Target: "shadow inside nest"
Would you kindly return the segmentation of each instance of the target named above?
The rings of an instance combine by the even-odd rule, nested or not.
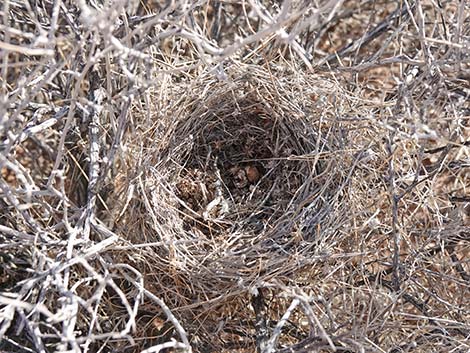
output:
[[[221,117],[213,113],[194,136],[191,146],[187,151],[176,175],[175,192],[183,218],[183,227],[185,231],[196,229],[207,236],[216,237],[227,233],[261,233],[274,231],[285,220],[294,221],[306,203],[302,204],[317,186],[314,180],[316,175],[322,172],[321,163],[310,158],[298,158],[314,151],[316,139],[312,130],[307,132],[304,124],[300,121],[286,119],[282,117],[273,117],[263,110],[251,108],[249,112],[235,113]],[[181,124],[194,123],[190,119]]]

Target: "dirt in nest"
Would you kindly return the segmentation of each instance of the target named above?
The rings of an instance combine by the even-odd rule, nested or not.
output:
[[[177,195],[185,204],[180,208],[187,216],[187,227],[197,226],[204,233],[213,232],[214,228],[225,229],[232,227],[237,220],[255,222],[258,229],[269,220],[275,219],[277,214],[284,209],[302,183],[304,178],[298,171],[300,162],[287,160],[287,157],[300,153],[292,146],[293,137],[288,135],[275,120],[258,114],[239,116],[209,122],[204,130],[197,136],[187,164],[176,183]]]

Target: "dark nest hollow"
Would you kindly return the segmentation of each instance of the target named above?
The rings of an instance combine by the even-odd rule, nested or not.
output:
[[[318,256],[327,250],[329,240],[341,225],[339,213],[345,206],[345,164],[349,159],[341,150],[340,131],[325,102],[315,99],[321,89],[319,84],[312,87],[302,82],[274,83],[261,74],[257,77],[241,77],[230,82],[202,79],[181,89],[185,94],[175,93],[171,106],[158,111],[160,124],[136,144],[143,155],[137,170],[142,171],[138,197],[141,207],[129,207],[123,223],[142,225],[137,231],[133,226],[134,242],[160,242],[157,248],[148,247],[144,252],[147,282],[176,312],[184,327],[203,341],[211,342],[211,332],[220,322],[220,313],[229,311],[232,318],[218,337],[223,337],[224,330],[242,332],[253,329],[246,323],[253,318],[249,310],[235,310],[258,286],[271,280],[296,281],[303,276],[302,269],[318,260]],[[204,316],[204,324],[195,326],[195,317]],[[279,87],[287,90],[279,93]]]
[[[186,131],[194,127],[198,129],[177,163],[165,167],[173,171],[172,183],[184,230],[198,232],[210,237],[223,237],[231,233],[249,233],[254,235],[266,232],[274,233],[279,226],[284,230],[295,217],[299,215],[299,208],[317,186],[313,178],[322,171],[321,163],[310,160],[296,160],[295,156],[308,154],[315,150],[316,137],[313,131],[308,131],[301,121],[287,121],[280,116],[274,116],[255,101],[247,100],[238,104],[238,110],[211,111],[205,112],[195,111],[193,115],[181,123],[176,129]]]

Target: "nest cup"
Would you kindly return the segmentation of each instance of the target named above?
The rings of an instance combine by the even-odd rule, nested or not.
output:
[[[278,272],[284,265],[282,259],[298,253],[300,246],[304,250],[315,244],[316,227],[329,212],[331,196],[338,192],[338,178],[333,178],[331,170],[334,143],[323,136],[319,118],[316,114],[318,108],[308,94],[296,96],[294,88],[282,96],[269,81],[243,77],[232,81],[211,82],[191,87],[192,94],[184,97],[174,105],[176,110],[166,115],[171,117],[163,130],[163,143],[148,152],[152,154],[153,164],[146,176],[147,190],[160,240],[173,243],[187,240],[191,245],[172,245],[167,254],[173,254],[180,270],[199,273],[207,271],[221,273],[228,272],[227,283],[239,282],[241,273],[249,267],[250,259],[258,259],[271,253],[277,255],[263,264],[269,272]],[[210,281],[207,273],[203,276],[205,282]],[[221,278],[215,280],[220,284]]]
[[[311,194],[316,185],[312,177],[321,172],[321,165],[308,159],[302,160],[296,157],[314,152],[316,139],[314,131],[307,129],[305,123],[294,117],[287,119],[282,112],[277,112],[267,107],[262,98],[253,94],[238,99],[230,92],[222,92],[214,97],[213,101],[203,102],[176,126],[175,136],[179,131],[184,131],[186,135],[177,135],[168,151],[169,155],[180,146],[182,141],[188,141],[178,160],[161,164],[162,169],[172,171],[166,177],[172,186],[171,192],[175,196],[174,207],[178,209],[181,220],[180,227],[194,235],[214,238],[221,237],[225,238],[231,234],[250,234],[257,237],[265,233],[275,234],[285,230],[286,226],[294,221],[299,214],[298,206]]]

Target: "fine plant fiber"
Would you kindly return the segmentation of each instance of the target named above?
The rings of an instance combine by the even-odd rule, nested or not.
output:
[[[0,6],[0,351],[5,352],[370,352],[470,352],[470,196],[467,185],[470,162],[470,8],[467,1],[232,0],[168,1],[111,0],[4,0]]]

